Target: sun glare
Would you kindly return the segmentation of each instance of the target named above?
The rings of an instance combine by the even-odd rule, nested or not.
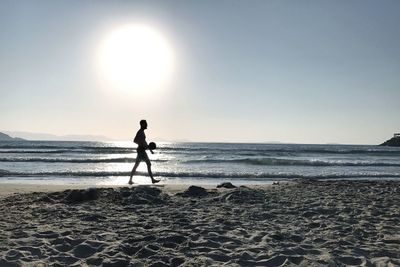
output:
[[[122,89],[133,90],[139,92],[145,92],[156,89],[160,89],[166,86],[171,77],[173,66],[173,55],[172,50],[166,39],[156,30],[148,26],[133,24],[121,27],[114,30],[105,37],[101,44],[99,52],[100,68],[102,77],[107,81],[109,85]]]

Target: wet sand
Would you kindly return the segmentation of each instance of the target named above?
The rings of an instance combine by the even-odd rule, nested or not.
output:
[[[49,188],[32,193],[25,188],[24,194],[1,193],[0,202],[0,266],[222,266],[400,266],[400,182],[388,181],[366,181],[300,182],[268,186],[228,188],[200,188],[187,185],[156,187],[148,186],[81,189],[47,192],[66,188]]]

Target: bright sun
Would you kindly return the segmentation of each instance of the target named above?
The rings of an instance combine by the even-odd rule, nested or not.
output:
[[[134,90],[140,92],[145,92],[155,89],[159,89],[165,86],[171,77],[173,66],[173,55],[172,50],[166,39],[157,31],[153,28],[143,25],[134,24],[121,27],[116,29],[106,36],[101,44],[99,52],[100,68],[102,76],[111,86],[117,87],[123,89]]]

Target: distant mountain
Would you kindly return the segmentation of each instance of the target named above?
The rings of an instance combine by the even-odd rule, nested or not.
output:
[[[4,133],[0,132],[0,141],[21,141],[26,140],[21,138],[16,137],[14,138]]]
[[[31,140],[52,141],[113,141],[113,140],[107,137],[94,135],[56,135],[44,133],[33,133],[29,132],[13,131],[4,131],[5,133],[10,134],[14,136],[17,136]]]

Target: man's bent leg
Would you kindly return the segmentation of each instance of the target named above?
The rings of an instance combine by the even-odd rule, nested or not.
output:
[[[151,164],[149,160],[147,161],[146,161],[148,172],[153,184],[160,182],[160,180],[158,180],[154,179],[151,168]]]
[[[138,166],[140,162],[140,161],[137,160],[135,163],[131,172],[130,179],[128,183],[130,184],[134,183],[132,181],[132,178],[135,173]]]

